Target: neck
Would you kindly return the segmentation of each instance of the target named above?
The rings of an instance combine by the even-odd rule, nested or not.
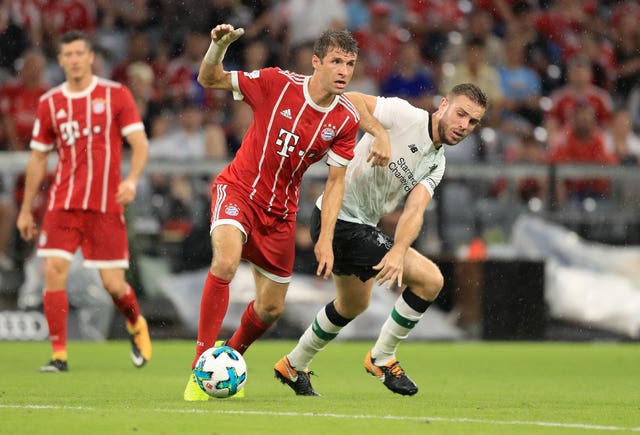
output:
[[[312,75],[308,83],[308,89],[309,95],[314,103],[322,107],[326,107],[330,106],[333,101],[336,95],[330,93],[323,89],[317,81],[316,76]]]
[[[75,78],[67,80],[67,84],[69,91],[74,92],[79,92],[83,91],[89,87],[94,76],[90,74],[76,79]]]

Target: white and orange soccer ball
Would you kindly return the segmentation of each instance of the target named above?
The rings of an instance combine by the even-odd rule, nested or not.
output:
[[[228,346],[211,347],[204,351],[198,360],[194,369],[194,373],[196,381],[201,389],[209,395],[215,398],[223,398],[230,397],[238,393],[245,385],[247,378],[247,368],[246,363],[242,355],[234,349]]]

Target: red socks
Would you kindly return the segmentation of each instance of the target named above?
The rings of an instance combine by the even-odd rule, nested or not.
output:
[[[207,349],[213,346],[218,336],[225,316],[228,308],[229,296],[229,281],[221,279],[213,275],[209,272],[206,278],[201,299],[199,324],[196,348],[196,354],[192,364],[192,368],[194,367],[201,354]]]
[[[123,294],[120,298],[112,297],[114,304],[119,312],[123,314],[127,321],[132,327],[136,322],[140,313],[137,298],[135,293],[128,283],[127,285],[127,289],[124,295]]]
[[[271,324],[267,325],[261,321],[254,309],[254,300],[250,301],[242,315],[240,325],[231,338],[227,341],[227,345],[237,350],[239,353],[244,354],[248,347],[268,330]]]
[[[52,347],[53,353],[66,352],[67,332],[67,318],[69,307],[66,291],[63,289],[54,291],[46,290],[43,295],[43,308],[44,314],[47,320],[49,331],[49,336]]]

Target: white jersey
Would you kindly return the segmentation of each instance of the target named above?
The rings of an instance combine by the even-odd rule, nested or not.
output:
[[[338,219],[346,221],[376,226],[382,217],[394,211],[417,184],[423,184],[432,196],[443,176],[445,168],[444,145],[437,149],[433,145],[431,130],[431,116],[427,111],[414,107],[403,99],[378,97],[373,116],[389,131],[391,146],[391,158],[387,167],[374,167],[367,161],[373,137],[366,133],[356,146],[354,156],[347,169],[345,180],[345,193]],[[316,205],[321,208],[322,196],[317,200]]]

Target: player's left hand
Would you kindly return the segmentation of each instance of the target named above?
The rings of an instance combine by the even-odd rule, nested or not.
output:
[[[318,265],[316,275],[326,280],[330,277],[332,271],[334,260],[333,250],[332,246],[332,242],[323,242],[322,240],[318,240],[314,247],[314,251]]]
[[[375,137],[371,144],[370,152],[367,158],[367,162],[370,162],[374,166],[379,166],[383,167],[388,164],[391,156],[391,146],[388,134],[383,135],[378,137]]]
[[[118,189],[116,195],[116,199],[119,204],[123,205],[127,205],[135,199],[136,193],[136,183],[130,180],[126,179],[119,184]]]
[[[403,271],[404,263],[404,254],[398,250],[391,249],[373,269],[379,271],[375,278],[378,285],[384,285],[388,280],[387,289],[391,289],[393,285],[397,282],[398,288],[402,286]]]

